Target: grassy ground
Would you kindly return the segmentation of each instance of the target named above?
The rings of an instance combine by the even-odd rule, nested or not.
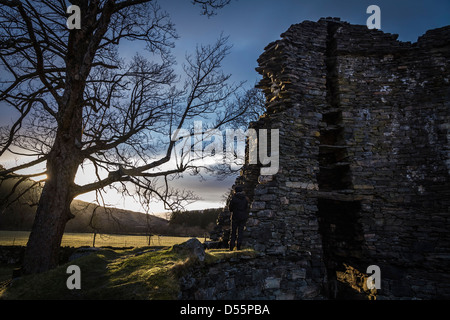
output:
[[[168,247],[157,251],[149,247],[129,250],[119,250],[103,249],[68,263],[48,272],[36,275],[24,276],[13,281],[10,286],[5,279],[0,287],[0,299],[97,299],[118,299],[122,300],[139,299],[149,300],[172,299],[177,299],[180,290],[178,278],[196,262],[189,253],[176,247]],[[237,255],[253,255],[254,251],[249,249],[236,252],[231,252],[224,250],[207,250],[205,259],[205,263],[210,263],[219,259],[225,259]],[[71,275],[66,273],[67,267],[72,264],[79,266],[81,271],[81,290],[68,290],[66,283],[67,279]],[[8,273],[0,268],[0,276],[4,276]]]
[[[96,247],[106,246],[121,247],[131,246],[136,247],[148,246],[148,240],[147,236],[141,235],[97,235],[95,243]],[[28,240],[29,235],[29,231],[0,231],[0,245],[7,246],[12,245],[25,246]],[[61,245],[66,246],[78,247],[83,246],[92,246],[93,240],[93,234],[89,233],[65,233],[63,237]],[[156,235],[151,238],[150,246],[172,246],[187,241],[190,237],[181,237],[159,236]],[[199,238],[200,242],[204,240]]]

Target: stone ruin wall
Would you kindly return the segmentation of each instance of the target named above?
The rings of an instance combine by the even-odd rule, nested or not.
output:
[[[450,27],[430,30],[414,43],[396,41],[398,36],[329,18],[315,22],[307,21],[293,26],[276,41],[268,45],[259,59],[258,71],[263,77],[258,86],[265,91],[267,110],[260,120],[250,125],[254,128],[280,129],[280,168],[275,176],[260,176],[258,165],[245,165],[235,183],[243,185],[252,202],[251,213],[245,236],[245,244],[260,252],[259,262],[251,267],[265,276],[255,280],[259,291],[243,298],[328,298],[340,295],[335,274],[346,271],[344,263],[364,273],[369,265],[379,265],[381,272],[381,287],[377,296],[388,298],[450,298],[450,143]],[[223,227],[222,239],[228,240],[229,213],[225,210],[219,218],[219,227]]]

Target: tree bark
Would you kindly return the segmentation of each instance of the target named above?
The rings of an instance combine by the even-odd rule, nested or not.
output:
[[[47,183],[44,188],[36,215],[32,231],[29,238],[26,248],[22,270],[24,274],[38,273],[46,271],[57,266],[58,262],[59,249],[64,231],[66,223],[70,218],[70,200],[61,192],[56,192],[59,186],[57,182],[53,183]]]

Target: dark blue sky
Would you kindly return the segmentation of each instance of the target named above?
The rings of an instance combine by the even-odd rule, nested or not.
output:
[[[267,44],[280,38],[280,34],[287,30],[291,25],[307,20],[317,21],[322,17],[339,17],[343,20],[353,24],[360,24],[365,25],[367,18],[371,15],[366,13],[367,7],[372,4],[378,5],[381,10],[381,30],[385,32],[399,34],[399,40],[415,42],[418,37],[430,29],[441,27],[450,24],[450,0],[409,1],[405,0],[312,0],[232,0],[228,6],[218,11],[216,16],[209,18],[200,15],[200,7],[192,5],[190,0],[164,0],[159,2],[162,8],[168,11],[171,16],[180,37],[176,44],[175,54],[182,60],[186,51],[192,50],[196,43],[212,43],[222,32],[230,37],[230,42],[233,46],[232,52],[226,60],[224,66],[227,73],[232,73],[234,81],[247,80],[250,86],[260,77],[254,69],[257,65],[257,59]]]

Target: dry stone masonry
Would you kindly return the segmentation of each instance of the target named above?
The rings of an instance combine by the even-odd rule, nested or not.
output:
[[[381,288],[378,292],[378,298],[450,298],[450,212],[450,26],[428,31],[414,43],[397,41],[397,36],[340,21],[336,18],[323,18],[316,22],[307,21],[292,26],[276,41],[268,45],[259,59],[258,71],[263,77],[258,86],[263,89],[267,99],[267,112],[250,127],[257,129],[280,129],[280,170],[273,176],[260,176],[258,165],[245,165],[235,185],[243,185],[252,202],[251,214],[246,231],[246,245],[260,252],[259,262],[251,261],[265,278],[258,280],[262,289],[266,288],[268,298],[329,298],[342,296],[336,274],[345,272],[347,265],[364,273],[369,265],[378,265],[381,271]],[[218,229],[224,243],[228,238],[229,213],[225,210],[219,218]]]

